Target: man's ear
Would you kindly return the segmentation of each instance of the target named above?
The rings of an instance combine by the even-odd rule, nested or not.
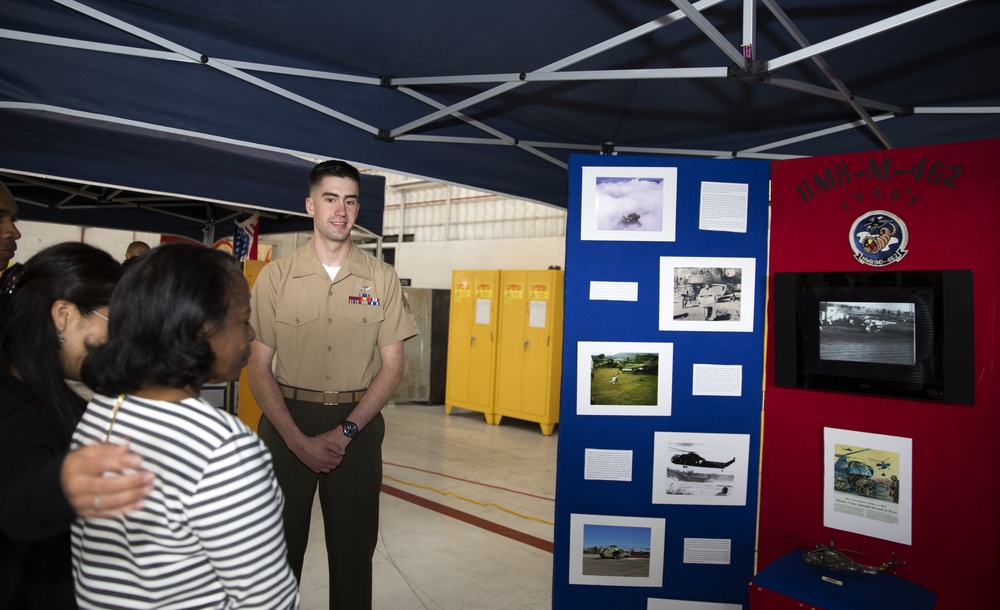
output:
[[[311,197],[307,197],[305,200],[305,208],[309,216],[314,216],[315,212],[314,203]]]

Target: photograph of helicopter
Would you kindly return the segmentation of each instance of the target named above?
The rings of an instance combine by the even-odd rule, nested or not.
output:
[[[707,332],[753,332],[754,302],[756,275],[756,259],[735,257],[702,257],[664,256],[660,258],[659,309],[659,320],[658,329],[662,331]]]
[[[741,308],[742,280],[742,268],[679,267],[674,269],[674,319],[679,320],[691,321],[738,320]]]
[[[677,446],[668,446],[669,450],[675,452],[670,457],[670,463],[675,466],[667,466],[667,477],[679,482],[668,487],[667,494],[690,495],[702,495],[709,494],[725,496],[730,493],[735,482],[735,475],[725,470],[736,462],[736,457],[731,458],[727,461],[716,461],[707,459],[695,451]]]
[[[661,232],[664,225],[664,181],[662,177],[636,175],[627,177],[597,177],[595,183],[595,211],[596,229],[604,231],[632,231]]]
[[[904,561],[895,561],[895,553],[892,557],[892,560],[877,566],[862,564],[848,557],[845,553],[858,554],[865,554],[861,552],[835,548],[832,538],[829,545],[815,544],[815,548],[803,550],[802,559],[806,564],[835,572],[843,572],[873,577],[890,570],[895,573],[898,566],[906,564]]]
[[[651,529],[644,527],[618,526],[599,524],[585,524],[583,531],[583,545],[582,571],[584,575],[593,576],[638,577],[648,577],[650,566]]]
[[[823,526],[905,544],[912,544],[912,498],[913,460],[912,439],[908,438],[833,428],[824,428],[823,463]]]
[[[622,559],[631,557],[631,553],[624,549],[615,545],[612,545],[599,550],[598,555],[601,559]]]
[[[615,515],[583,514],[570,514],[568,567],[570,584],[634,587],[661,587],[664,576],[664,552],[666,519]]]
[[[745,503],[749,452],[749,437],[745,435],[657,432],[655,436],[653,498],[654,503],[741,505]]]
[[[834,488],[836,492],[846,493],[898,503],[900,482],[897,470],[894,465],[894,460],[898,461],[898,453],[868,449],[858,449],[844,445],[836,445],[834,467]]]
[[[693,466],[705,468],[724,469],[734,463],[736,459],[735,457],[726,462],[714,461],[707,460],[693,451],[688,451],[681,449],[671,448],[679,452],[670,458],[672,463],[680,465],[683,467]]]

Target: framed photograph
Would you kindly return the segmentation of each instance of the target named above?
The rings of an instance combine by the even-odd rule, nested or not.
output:
[[[630,241],[675,241],[677,189],[677,167],[624,167],[584,166],[582,170],[581,207],[581,240]]]
[[[662,587],[665,538],[665,520],[656,518],[570,514],[569,584],[644,587]]]
[[[659,331],[672,331],[752,332],[754,325],[754,306],[756,262],[753,258],[683,257],[660,257],[660,292]]]
[[[824,427],[824,526],[909,545],[911,541],[912,517],[912,439]]]
[[[671,415],[671,406],[673,343],[618,342],[578,342],[577,399],[577,415]]]
[[[746,434],[691,433],[673,432],[655,432],[654,440],[652,503],[659,504],[746,506],[750,436]]]

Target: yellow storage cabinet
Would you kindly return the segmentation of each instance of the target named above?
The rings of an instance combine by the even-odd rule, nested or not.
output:
[[[247,370],[245,366],[241,371],[238,383],[237,406],[237,417],[256,433],[258,425],[262,412],[249,387]],[[266,261],[248,260],[243,262],[243,273],[250,287],[253,286],[262,269],[267,263]]]
[[[551,435],[558,421],[561,367],[563,313],[563,270],[503,270],[501,274],[500,317],[495,410],[495,424],[505,416],[538,423],[544,435]]]
[[[445,399],[447,415],[456,407],[482,412],[489,424],[497,423],[494,411],[494,392],[498,315],[497,306],[499,286],[499,270],[454,270],[453,274],[450,309]]]

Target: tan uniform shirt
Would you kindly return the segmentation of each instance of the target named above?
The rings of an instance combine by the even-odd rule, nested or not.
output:
[[[251,322],[258,340],[276,351],[274,370],[277,381],[282,384],[319,391],[350,391],[366,388],[381,366],[379,349],[414,336],[419,333],[415,321],[404,304],[401,284],[395,271],[391,266],[364,253],[353,242],[347,259],[333,282],[316,256],[311,240],[290,255],[268,264],[262,270],[251,291]]]

